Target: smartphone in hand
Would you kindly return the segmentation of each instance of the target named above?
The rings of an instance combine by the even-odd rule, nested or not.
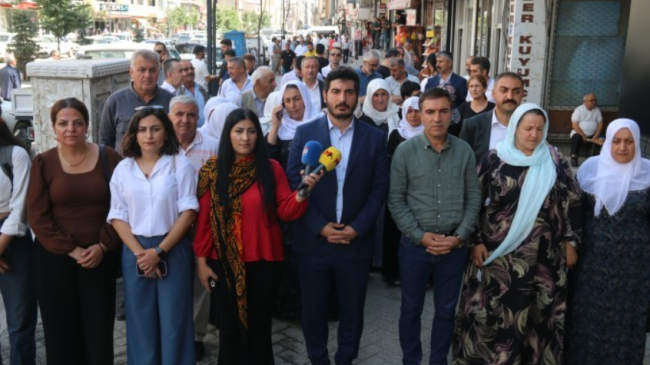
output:
[[[166,261],[162,261],[162,260],[158,262],[158,267],[161,273],[162,277],[165,277],[167,274],[167,265]],[[146,276],[143,270],[137,265],[136,266],[137,272],[137,276],[140,277],[144,277]]]

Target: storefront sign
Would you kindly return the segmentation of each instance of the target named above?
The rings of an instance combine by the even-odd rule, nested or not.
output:
[[[391,10],[400,10],[409,8],[411,0],[390,0],[388,5],[388,9]]]
[[[101,11],[114,12],[128,12],[129,10],[129,6],[125,4],[119,4],[109,3],[103,4],[105,3],[100,3],[99,6],[99,10]]]
[[[524,80],[525,96],[524,101],[542,104],[544,99],[543,94],[544,76],[546,68],[547,47],[546,0],[510,0],[510,5],[507,53],[507,69],[520,75]]]
[[[413,9],[409,9],[405,11],[406,15],[406,25],[409,26],[415,26],[417,23],[417,10]]]
[[[385,16],[386,14],[386,4],[382,3],[379,6],[379,17]]]

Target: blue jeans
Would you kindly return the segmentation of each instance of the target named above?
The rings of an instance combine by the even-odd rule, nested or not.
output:
[[[10,271],[4,274],[0,274],[0,287],[6,311],[7,328],[10,346],[10,365],[35,365],[35,329],[37,321],[37,302],[36,298],[33,256],[33,243],[29,230],[24,237],[15,237],[1,256],[10,267]],[[4,222],[4,218],[0,222],[0,227]]]
[[[421,316],[425,300],[428,280],[433,279],[433,296],[435,312],[431,332],[431,349],[429,365],[446,365],[454,329],[456,308],[460,292],[464,270],[468,259],[468,248],[453,249],[448,255],[436,256],[427,253],[424,246],[417,245],[402,235],[399,254],[402,294],[399,324],[399,336],[404,365],[420,364],[423,356],[422,346],[420,337],[421,329]]]

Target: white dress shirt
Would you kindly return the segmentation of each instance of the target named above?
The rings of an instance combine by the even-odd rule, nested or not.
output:
[[[309,97],[313,107],[313,110],[317,111],[321,111],[323,109],[322,107],[321,98],[322,98],[319,86],[319,83],[317,79],[313,87],[311,87],[306,84],[305,85],[309,92]]]
[[[12,159],[13,187],[12,192],[12,182],[2,170],[0,170],[0,213],[10,213],[0,228],[0,233],[13,236],[25,236],[27,227],[26,222],[26,205],[25,201],[27,192],[31,165],[31,161],[27,152],[22,147],[14,146],[11,155]]]
[[[419,79],[415,76],[406,73],[407,77],[401,81],[399,81],[395,80],[392,76],[388,77],[386,80],[389,85],[391,89],[391,94],[394,96],[401,96],[400,88],[403,83],[408,80],[417,83],[419,83]]]
[[[300,56],[305,54],[307,51],[307,46],[303,44],[304,45],[300,45],[296,46],[296,47],[294,51],[296,54],[296,56]]]
[[[496,116],[496,112],[495,109],[492,113],[492,118],[490,136],[489,150],[496,148],[497,144],[502,141],[506,139],[507,130],[507,126],[502,125]]]
[[[174,87],[166,81],[165,80],[161,86],[161,88],[162,88],[170,92],[176,96],[185,94],[185,89],[183,85],[181,85],[177,88]]]
[[[326,78],[331,70],[331,65],[325,66],[327,67],[322,68],[321,72],[322,76]]]
[[[489,78],[487,85],[487,88],[485,94],[487,98],[487,100],[494,103],[495,102],[492,93],[493,88],[495,83],[493,78]],[[467,102],[471,102],[473,99],[468,91],[467,95],[466,100]],[[468,86],[468,90],[469,90],[469,84]]]
[[[241,90],[231,78],[223,82],[220,90],[218,95],[226,98],[229,102],[234,103],[238,96],[242,93],[249,90],[253,88],[253,83],[251,77],[247,75],[247,79]]]
[[[121,161],[114,170],[110,184],[111,198],[111,206],[107,219],[109,223],[116,219],[122,220],[130,225],[133,234],[148,237],[160,236],[168,233],[182,212],[188,210],[198,211],[199,207],[197,196],[197,175],[189,159],[183,156],[175,155],[163,155],[155,164],[151,175],[148,180],[133,158],[127,158]]]
[[[195,82],[207,90],[208,88],[206,77],[210,75],[206,64],[204,60],[195,59],[190,60],[195,70]]]
[[[197,175],[197,177],[200,170],[208,159],[218,154],[219,141],[209,136],[204,135],[197,129],[193,142],[185,149],[181,146],[179,149],[179,155],[187,157],[194,168]]]
[[[336,209],[337,223],[341,222],[343,206],[343,194],[347,168],[354,134],[354,117],[348,127],[341,133],[340,129],[334,126],[328,116],[329,135],[330,137],[331,145],[339,150],[342,155],[341,161],[336,168],[337,186]]]

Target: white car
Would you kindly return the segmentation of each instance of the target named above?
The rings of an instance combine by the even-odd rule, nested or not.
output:
[[[154,43],[118,43],[114,44],[96,44],[84,46],[80,46],[77,53],[77,59],[105,59],[109,58],[124,59],[130,59],[132,55],[136,50],[143,49],[148,49],[153,50],[155,45]],[[181,58],[177,50],[173,47],[167,47],[170,58]]]
[[[66,39],[62,39],[58,42],[54,36],[46,35],[37,40],[37,42],[40,48],[38,55],[39,58],[47,58],[50,56],[50,52],[54,50],[58,50],[62,58],[73,58],[79,45],[70,41]]]
[[[0,32],[0,61],[4,63],[6,61],[7,49],[8,44],[12,42],[14,37],[15,37],[15,33],[12,33]]]

